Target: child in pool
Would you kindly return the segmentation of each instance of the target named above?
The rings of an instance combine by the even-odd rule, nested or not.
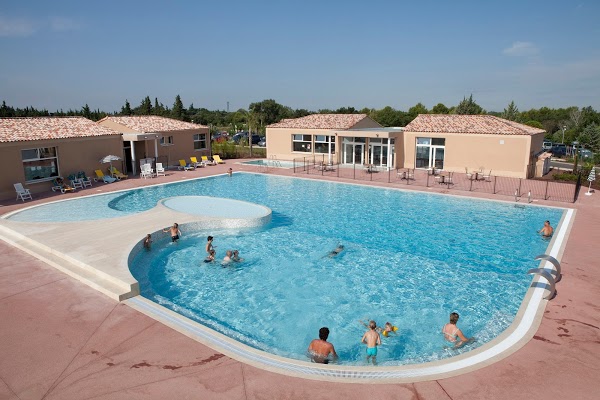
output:
[[[391,334],[397,335],[398,327],[389,322],[386,322],[383,328],[378,326],[377,325],[375,329],[379,334],[380,332],[383,336],[387,337]],[[369,326],[365,321],[359,320],[360,323],[364,326],[368,328]]]
[[[215,250],[210,250],[209,254],[207,256],[204,260],[204,263],[210,263],[214,261],[215,260],[215,256],[216,254]]]

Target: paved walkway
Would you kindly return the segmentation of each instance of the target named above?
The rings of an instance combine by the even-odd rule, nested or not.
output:
[[[121,303],[117,302],[5,243],[0,241],[0,399],[328,399],[332,398],[353,399],[373,398],[406,399],[598,399],[600,390],[600,262],[595,248],[600,241],[600,193],[587,197],[583,195],[575,206],[578,211],[562,260],[563,280],[557,284],[558,296],[548,304],[543,321],[535,337],[520,350],[501,361],[473,372],[447,379],[409,384],[353,384],[312,381],[275,374],[233,360],[176,332]],[[158,178],[153,182],[185,179],[192,176],[223,173],[230,164],[185,173],[177,171],[165,178]],[[151,180],[134,179],[114,184],[94,187],[88,193],[148,185]],[[0,213],[24,206],[10,201],[0,202]],[[53,200],[57,196],[33,201],[37,203]],[[234,170],[254,168],[234,165]],[[84,191],[63,197],[86,195]],[[548,202],[539,202],[543,204],[567,206]]]

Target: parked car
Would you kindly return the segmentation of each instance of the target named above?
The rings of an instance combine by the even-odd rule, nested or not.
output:
[[[217,141],[215,142],[221,143],[228,140],[228,133],[218,132],[212,135],[212,141]]]
[[[567,153],[567,148],[566,144],[554,144],[550,150],[554,157],[555,156],[565,156]]]
[[[263,137],[257,144],[257,146],[262,147],[266,147],[266,137]]]
[[[587,149],[580,149],[579,152],[579,156],[583,159],[593,159],[594,155],[593,152]]]
[[[553,143],[550,141],[544,141],[543,144],[542,148],[545,150],[549,150],[553,147]]]
[[[239,132],[235,134],[234,134],[231,139],[234,143],[238,144],[243,138],[247,139],[248,135],[248,132]]]

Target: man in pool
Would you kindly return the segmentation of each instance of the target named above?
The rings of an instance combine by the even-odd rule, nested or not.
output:
[[[336,248],[329,253],[328,256],[331,258],[336,256],[344,250],[344,245],[339,244]]]
[[[178,223],[174,223],[172,227],[163,229],[163,232],[169,232],[170,230],[171,239],[172,237],[172,242],[177,242],[182,234],[178,227]]]
[[[318,363],[328,364],[330,360],[334,360],[338,357],[333,345],[329,342],[327,340],[329,334],[329,330],[326,326],[319,329],[319,339],[312,340],[308,348],[308,352],[310,357],[313,362]]]
[[[548,220],[546,220],[542,229],[539,231],[537,232],[539,233],[545,238],[549,238],[552,236],[554,228],[553,230],[553,228]]]
[[[361,342],[367,344],[366,354],[367,354],[366,358],[367,364],[371,358],[373,365],[376,365],[377,346],[381,344],[381,339],[379,334],[376,329],[377,327],[375,320],[370,320],[368,328],[370,329],[362,336]]]

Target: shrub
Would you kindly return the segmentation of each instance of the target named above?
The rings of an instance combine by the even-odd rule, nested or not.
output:
[[[568,172],[564,172],[566,173],[562,173],[554,174],[553,177],[554,180],[565,181],[571,181],[576,182],[578,177],[578,175]]]

